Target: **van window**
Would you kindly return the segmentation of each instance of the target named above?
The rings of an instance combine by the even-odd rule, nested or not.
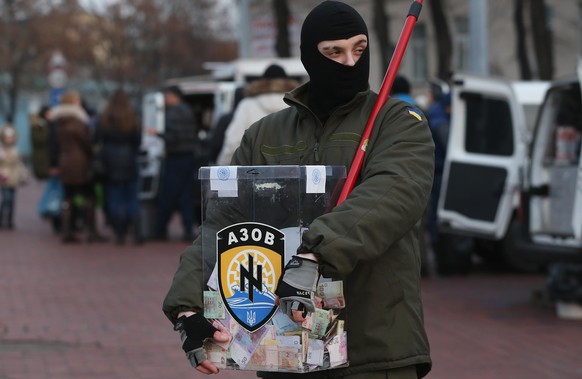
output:
[[[539,142],[544,145],[544,166],[561,165],[578,165],[578,158],[580,154],[580,146],[582,127],[582,115],[580,86],[576,83],[574,84],[555,88],[549,91],[547,98],[543,105],[542,112],[541,122],[552,127],[540,129],[546,134],[537,136]]]
[[[511,156],[514,150],[514,139],[511,114],[509,105],[507,101],[496,98],[492,98],[477,94],[463,93],[462,97],[466,102],[466,125],[465,148],[467,152],[490,155]]]

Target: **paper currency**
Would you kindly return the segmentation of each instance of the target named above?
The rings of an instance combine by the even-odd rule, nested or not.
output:
[[[304,319],[305,320],[301,323],[301,327],[304,329],[311,331],[313,328],[313,323],[314,313],[310,312],[309,312]]]
[[[223,303],[219,292],[215,291],[204,291],[203,295],[204,297],[204,316],[209,319],[225,319],[225,308]]]
[[[318,339],[324,337],[327,331],[330,321],[330,312],[326,310],[320,309],[316,309],[313,313],[312,327],[310,337]]]
[[[307,356],[305,362],[310,365],[321,366],[323,365],[324,353],[324,343],[322,340],[314,339],[310,339],[308,343]]]
[[[278,347],[275,345],[260,345],[252,356],[249,363],[246,368],[251,370],[277,371],[279,364],[278,351]]]
[[[302,352],[302,357],[301,361],[306,363],[309,345],[309,331],[307,330],[303,330],[302,333],[301,337],[302,349],[301,354]]]
[[[329,354],[330,362],[330,367],[336,367],[345,363],[347,363],[348,358],[347,355],[347,336],[346,331],[340,335],[334,336],[327,345],[326,348]]]
[[[300,330],[301,328],[300,324],[296,323],[291,320],[288,315],[278,310],[271,320],[273,324],[276,328],[278,335],[283,335],[287,332],[291,332],[293,331]]]
[[[318,284],[317,292],[317,296],[321,297],[323,302],[323,307],[327,309],[341,309],[345,308],[345,300],[343,290],[343,281],[332,281]]]
[[[268,329],[262,328],[251,334],[242,328],[239,328],[237,332],[234,336],[230,348],[231,358],[242,368],[248,365],[252,356],[255,352],[260,344]]]
[[[343,317],[345,305],[343,290],[343,282],[326,280],[318,285],[316,296],[316,308],[314,312],[309,312],[304,322],[295,323],[279,309],[267,324],[252,333],[244,329],[228,312],[218,291],[204,291],[204,314],[217,329],[230,335],[229,342],[219,343],[212,340],[206,341],[204,345],[209,360],[219,368],[279,372],[306,372],[324,370],[347,364],[347,334],[345,330]],[[207,284],[211,288],[218,288],[215,269]]]
[[[294,336],[277,336],[277,340],[279,348],[280,347],[285,347],[300,348],[301,346],[301,337],[298,335]]]
[[[227,364],[227,350],[222,348],[222,347],[215,343],[210,341],[204,342],[204,346],[207,356],[208,360],[219,368],[226,368]]]
[[[278,359],[279,369],[287,371],[301,371],[303,366],[300,358],[301,354],[300,348],[286,347],[280,347],[278,353]]]

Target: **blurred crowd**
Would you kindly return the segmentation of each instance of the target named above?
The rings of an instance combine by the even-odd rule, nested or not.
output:
[[[89,106],[75,90],[64,93],[55,107],[42,106],[36,114],[30,116],[30,137],[31,147],[30,172],[25,166],[16,147],[17,132],[10,122],[0,130],[0,228],[14,229],[15,198],[18,187],[27,183],[32,176],[45,184],[38,206],[38,214],[50,224],[53,231],[64,243],[95,242],[111,242],[121,245],[130,240],[135,244],[141,244],[148,240],[170,240],[168,229],[174,212],[180,215],[183,241],[190,242],[197,236],[202,219],[199,183],[195,180],[198,167],[209,165],[227,165],[245,130],[254,122],[287,106],[282,100],[284,93],[297,86],[298,82],[288,76],[282,67],[274,64],[266,69],[261,77],[236,90],[233,110],[219,117],[204,133],[193,108],[184,99],[184,95],[177,85],[163,88],[165,111],[163,133],[151,127],[145,130],[128,94],[120,89],[112,94],[101,111]],[[436,213],[449,128],[451,96],[446,82],[430,81],[425,93],[413,97],[410,82],[403,76],[397,76],[390,94],[407,102],[427,118],[435,144],[435,179],[425,222],[429,245],[436,242]],[[154,212],[144,217],[139,195],[141,146],[143,135],[159,137],[163,141],[164,151]],[[144,223],[152,224],[150,231]]]
[[[101,112],[97,112],[82,99],[79,93],[72,91],[65,92],[55,107],[42,106],[38,113],[30,117],[32,155],[31,160],[32,171],[36,179],[45,182],[45,188],[38,205],[38,215],[51,223],[54,233],[60,237],[63,243],[96,242],[105,242],[109,240],[100,229],[107,228],[112,231],[114,243],[125,244],[126,236],[131,235],[135,244],[143,243],[139,222],[140,208],[138,198],[138,184],[139,174],[138,159],[141,142],[141,121],[133,107],[127,93],[120,89],[114,92]],[[104,225],[99,225],[99,220],[104,220]],[[104,216],[99,218],[99,212]]]

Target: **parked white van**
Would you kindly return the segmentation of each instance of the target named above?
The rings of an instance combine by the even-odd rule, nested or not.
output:
[[[515,253],[518,230],[520,200],[530,160],[530,145],[536,132],[534,125],[535,115],[551,83],[546,82],[510,82],[496,78],[465,75],[456,75],[452,83],[451,124],[441,192],[438,206],[439,242],[434,250],[438,272],[444,275],[467,272],[470,268],[475,253],[488,263],[497,265],[501,264],[528,271],[539,269],[539,264],[522,259]]]
[[[579,65],[578,75],[553,82],[547,93],[539,114],[529,156],[530,160],[524,181],[522,200],[523,217],[521,225],[523,229],[526,244],[517,249],[514,256],[524,262],[543,265],[559,261],[582,261],[582,169],[580,157],[580,145],[582,129],[582,101],[581,90],[582,66]]]

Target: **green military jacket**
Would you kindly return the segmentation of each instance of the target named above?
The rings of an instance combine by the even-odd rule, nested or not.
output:
[[[337,376],[415,365],[420,378],[427,374],[431,366],[428,341],[424,327],[420,282],[419,222],[426,207],[432,184],[434,160],[434,144],[426,121],[420,112],[405,102],[390,98],[379,112],[366,152],[360,176],[353,191],[342,204],[313,221],[305,233],[299,251],[312,252],[318,257],[320,272],[323,276],[343,280],[346,301],[349,367],[333,370]],[[351,102],[338,108],[323,125],[307,106],[307,85],[302,85],[284,96],[290,107],[261,119],[246,131],[232,161],[233,165],[342,165],[349,169],[377,95],[371,91],[359,93]],[[203,301],[202,257],[200,239],[181,254],[180,264],[162,308],[170,320],[175,321],[177,314],[185,310],[202,311]],[[266,378],[273,373],[262,373]]]

